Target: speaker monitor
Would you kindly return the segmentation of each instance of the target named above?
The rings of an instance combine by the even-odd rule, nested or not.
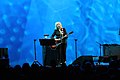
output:
[[[5,69],[5,67],[8,68],[9,66],[9,59],[0,59],[0,67],[4,67]]]
[[[8,48],[0,48],[0,58],[8,58]]]
[[[81,56],[77,58],[72,64],[73,65],[80,65],[84,64],[85,61],[91,61],[89,62],[93,63],[93,56]]]
[[[8,54],[8,48],[0,48],[0,67],[9,67],[9,63]]]

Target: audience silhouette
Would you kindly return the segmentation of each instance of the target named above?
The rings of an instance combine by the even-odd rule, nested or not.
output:
[[[94,65],[93,62],[89,61],[84,61],[83,64],[73,65],[71,64],[67,66],[66,64],[61,64],[63,65],[59,67],[55,66],[54,60],[52,63],[51,61],[51,67],[49,67],[39,66],[38,64],[34,64],[30,65],[29,63],[25,63],[21,66],[19,65],[15,65],[17,66],[11,67],[12,66],[8,67],[0,66],[0,80],[6,80],[10,79],[15,80],[45,80],[49,79],[53,80],[51,79],[60,80],[120,80],[120,60],[111,60],[109,63],[109,65]]]

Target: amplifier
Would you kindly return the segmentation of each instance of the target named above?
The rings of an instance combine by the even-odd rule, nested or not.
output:
[[[116,44],[105,44],[107,45],[103,45],[103,56],[118,56],[119,58],[120,54],[120,45]]]
[[[0,48],[0,57],[1,59],[4,58],[2,59],[8,58],[8,48]]]

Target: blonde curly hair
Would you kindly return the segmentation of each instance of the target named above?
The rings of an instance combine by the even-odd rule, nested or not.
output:
[[[59,25],[59,30],[60,29],[62,29],[62,23],[60,22],[55,22],[55,29],[57,29]]]

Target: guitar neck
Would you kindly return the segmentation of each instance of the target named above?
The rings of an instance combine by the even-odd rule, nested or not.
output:
[[[70,34],[66,34],[66,35],[61,38],[63,39],[69,35]]]
[[[61,40],[73,33],[73,31],[71,31],[71,32],[67,34],[60,39]]]

